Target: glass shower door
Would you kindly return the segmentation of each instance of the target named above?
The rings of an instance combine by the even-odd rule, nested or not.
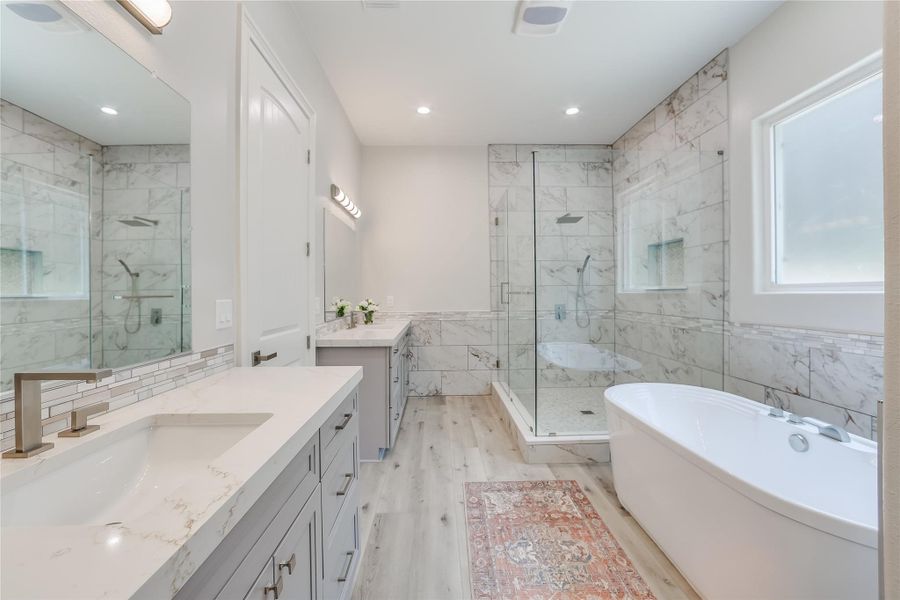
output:
[[[492,228],[492,307],[498,316],[497,327],[498,356],[500,363],[498,378],[526,423],[534,430],[536,373],[535,356],[536,325],[535,304],[535,259],[534,252],[535,230],[533,156],[529,149],[512,145],[496,145],[489,147],[490,194]]]
[[[536,401],[537,374],[535,349],[537,323],[535,301],[536,278],[535,245],[536,219],[534,205],[534,154],[519,146],[517,159],[519,179],[519,184],[509,190],[507,201],[507,243],[508,269],[505,290],[501,290],[501,296],[507,304],[507,310],[509,338],[509,384],[512,397],[531,426],[536,430],[537,406]]]

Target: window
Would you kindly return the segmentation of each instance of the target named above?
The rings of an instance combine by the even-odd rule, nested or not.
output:
[[[880,291],[883,286],[882,87],[880,65],[872,63],[790,102],[763,120],[764,143],[769,155],[765,159],[767,229],[766,234],[768,270],[762,291],[861,291]]]

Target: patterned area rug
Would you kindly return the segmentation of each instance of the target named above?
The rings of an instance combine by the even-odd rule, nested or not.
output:
[[[466,482],[466,504],[470,568],[474,599],[581,600],[652,600],[654,596],[579,486],[576,481]]]

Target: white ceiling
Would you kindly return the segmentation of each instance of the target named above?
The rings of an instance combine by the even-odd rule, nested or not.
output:
[[[57,3],[45,2],[61,14],[65,21],[46,26],[21,18],[4,3],[0,11],[0,95],[5,99],[102,145],[190,143],[190,104],[115,45]],[[109,106],[118,110],[118,116],[104,115],[99,106]]]
[[[362,1],[303,1],[293,3],[304,33],[316,53],[364,145],[470,145],[506,142],[533,143],[611,143],[710,59],[755,27],[781,3],[772,1],[718,1],[601,2],[576,0],[558,36],[542,38],[516,36],[512,32],[517,3],[513,1],[399,1],[396,8],[365,8]],[[582,107],[581,115],[567,118],[562,111],[573,104]],[[431,105],[433,112],[425,118],[415,113],[420,104]]]

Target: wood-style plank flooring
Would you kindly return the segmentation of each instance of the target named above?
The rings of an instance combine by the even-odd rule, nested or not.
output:
[[[451,396],[409,399],[396,446],[381,463],[364,463],[361,468],[361,529],[363,553],[353,597],[357,600],[381,599],[450,600],[471,598],[468,564],[463,482],[471,481],[576,479],[659,600],[698,598],[690,586],[615,498],[610,466],[525,464],[487,397]]]

